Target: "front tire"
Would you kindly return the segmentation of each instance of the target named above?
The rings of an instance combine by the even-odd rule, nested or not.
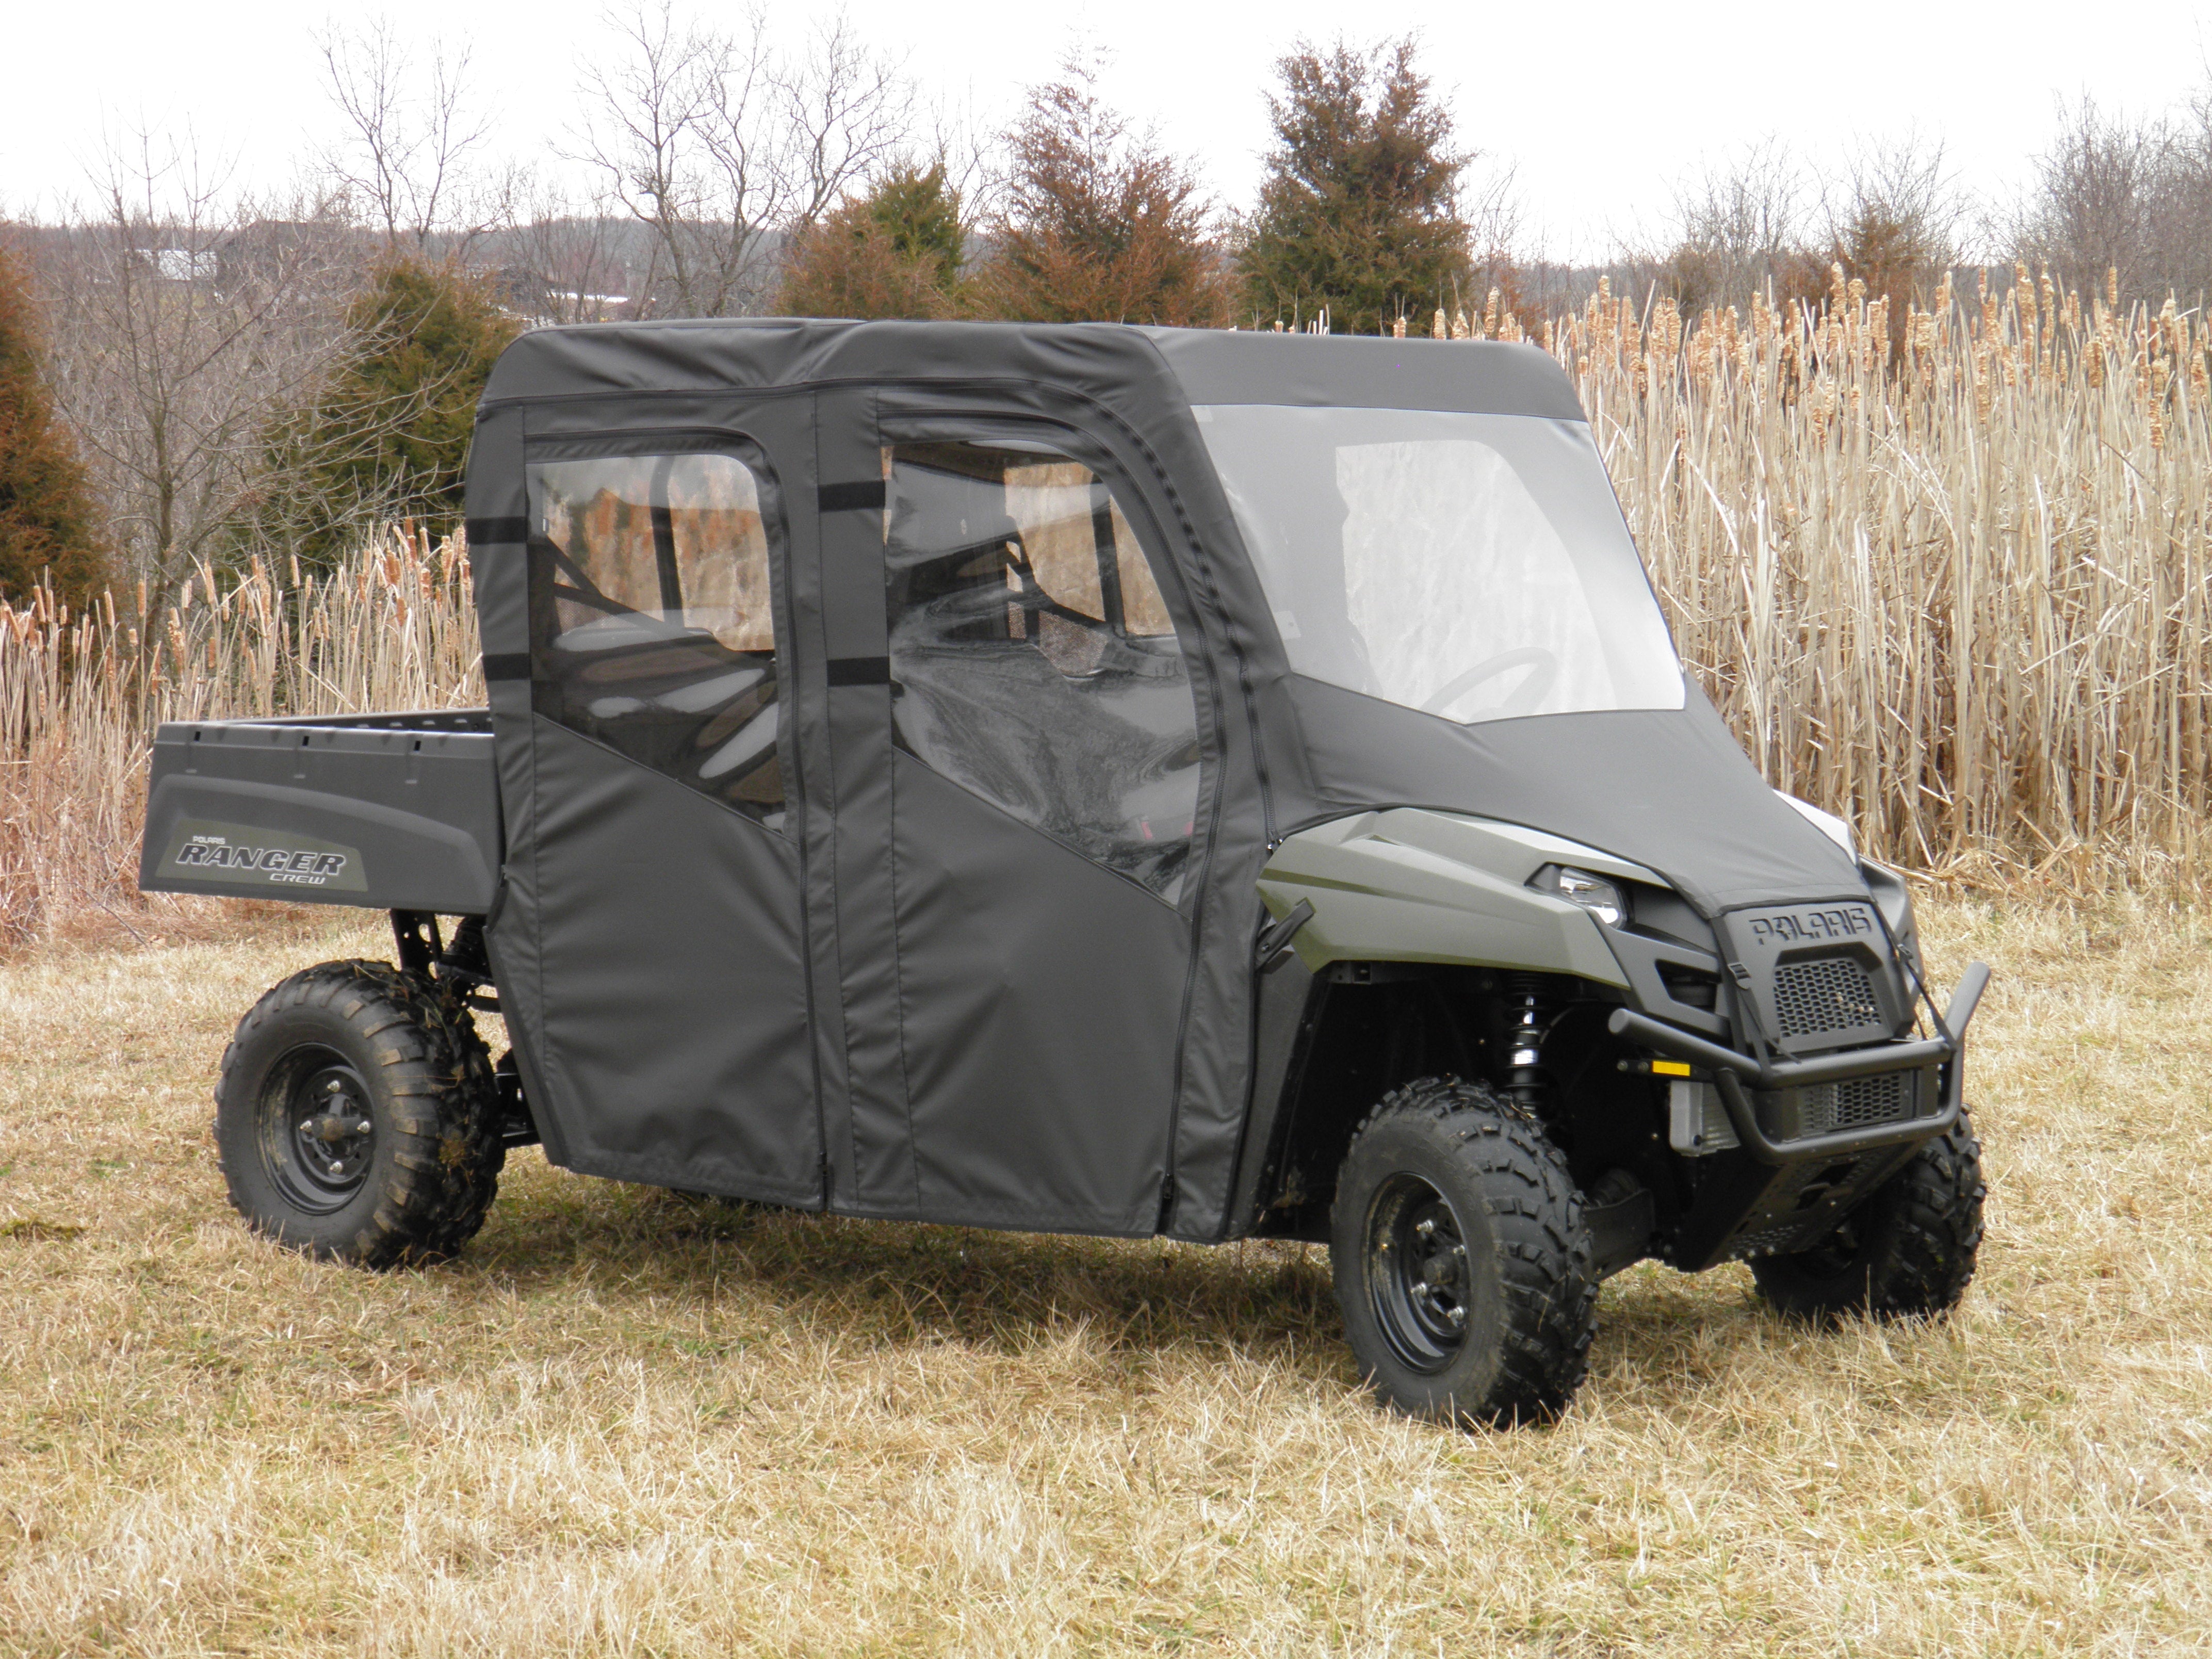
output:
[[[1753,1259],[1751,1267],[1762,1296],[1784,1314],[1825,1324],[1862,1315],[1886,1321],[1923,1320],[1945,1316],[1958,1304],[1972,1277],[1984,1231],[1980,1146],[1964,1115],[1952,1129],[1929,1141],[1844,1220],[1829,1237],[1810,1250]]]
[[[424,981],[381,963],[324,963],[275,986],[243,1019],[225,1054],[216,1090],[216,1141],[233,1204],[258,1233],[317,1257],[376,1268],[444,1259],[475,1235],[495,1194],[504,1154],[500,1102],[487,1052],[467,1013]]]
[[[1532,1119],[1481,1085],[1431,1078],[1386,1095],[1357,1132],[1340,1171],[1332,1218],[1332,1265],[1349,1342],[1363,1375],[1385,1406],[1415,1417],[1446,1423],[1513,1424],[1551,1419],[1563,1411],[1586,1373],[1597,1291],[1582,1200],[1562,1155]]]

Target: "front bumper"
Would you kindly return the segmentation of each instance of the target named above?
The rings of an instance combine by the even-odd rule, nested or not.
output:
[[[1963,1108],[1962,1056],[1965,1033],[1990,979],[1987,965],[1976,961],[1962,974],[1942,1020],[1942,1035],[1932,1039],[1880,1044],[1802,1060],[1763,1060],[1623,1007],[1608,1020],[1612,1033],[1691,1064],[1708,1067],[1740,1141],[1759,1160],[1773,1166],[1801,1162],[1809,1158],[1837,1158],[1942,1133],[1956,1122]],[[1923,1072],[1923,1099],[1941,1095],[1936,1115],[1784,1140],[1768,1136],[1747,1092],[1746,1084],[1765,1092],[1838,1083],[1902,1071]]]
[[[1616,1009],[1608,1020],[1612,1034],[1708,1072],[1742,1152],[1711,1160],[1717,1185],[1702,1197],[1672,1253],[1676,1264],[1693,1270],[1723,1260],[1809,1248],[1920,1145],[1952,1129],[1964,1113],[1964,1036],[1990,976],[1985,964],[1975,962],[1960,977],[1933,1039],[1884,1042],[1800,1060],[1762,1059],[1712,1042],[1627,1008]],[[1760,1110],[1801,1100],[1807,1091],[1911,1072],[1912,1109],[1899,1119],[1821,1133],[1784,1135],[1770,1132],[1769,1121],[1787,1114]]]

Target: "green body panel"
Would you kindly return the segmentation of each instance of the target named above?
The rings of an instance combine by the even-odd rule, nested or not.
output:
[[[1562,862],[1601,874],[1663,884],[1651,871],[1540,831],[1415,809],[1359,814],[1299,832],[1283,841],[1260,878],[1261,896],[1271,915],[1280,918],[1304,898],[1316,912],[1297,935],[1293,948],[1310,971],[1339,961],[1419,962],[1492,966],[1563,973],[1623,988],[1628,983],[1594,918],[1578,906],[1524,884],[1544,864]]]

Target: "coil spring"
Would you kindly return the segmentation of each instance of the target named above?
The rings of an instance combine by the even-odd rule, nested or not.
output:
[[[1544,1045],[1561,1007],[1551,976],[1531,973],[1514,973],[1504,975],[1503,987],[1509,1023],[1503,1091],[1539,1121],[1549,1124],[1557,1120],[1557,1091],[1545,1060]]]

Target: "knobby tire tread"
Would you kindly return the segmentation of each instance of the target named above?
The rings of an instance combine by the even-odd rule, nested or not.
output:
[[[1449,1078],[1420,1079],[1387,1093],[1359,1123],[1351,1144],[1394,1116],[1423,1116],[1445,1127],[1462,1160],[1482,1179],[1487,1211],[1498,1233],[1499,1273],[1508,1311],[1501,1337],[1504,1359],[1501,1388],[1479,1415],[1498,1421],[1548,1420],[1561,1413],[1587,1375],[1600,1285],[1593,1272],[1589,1234],[1583,1224],[1583,1200],[1563,1153],[1526,1109],[1486,1086]]]
[[[311,1248],[311,1253],[375,1268],[441,1261],[455,1255],[479,1230],[495,1195],[505,1150],[498,1094],[489,1053],[466,1010],[426,980],[384,963],[347,959],[319,964],[293,975],[269,991],[242,1019],[223,1057],[217,1085],[219,1101],[254,1081],[236,1077],[241,1050],[265,1024],[296,1009],[313,1006],[337,1016],[365,1041],[392,1108],[378,1130],[400,1138],[372,1214],[349,1241]],[[262,1224],[234,1178],[229,1182],[231,1203],[255,1226]]]
[[[1973,1276],[1984,1231],[1983,1204],[1986,1195],[1978,1140],[1964,1115],[1952,1128],[1925,1144],[1864,1206],[1867,1224],[1882,1229],[1850,1273],[1826,1281],[1814,1279],[1796,1255],[1754,1259],[1752,1267],[1762,1294],[1781,1310],[1794,1316],[1832,1320],[1855,1313],[1891,1322],[1938,1318],[1959,1305]]]

